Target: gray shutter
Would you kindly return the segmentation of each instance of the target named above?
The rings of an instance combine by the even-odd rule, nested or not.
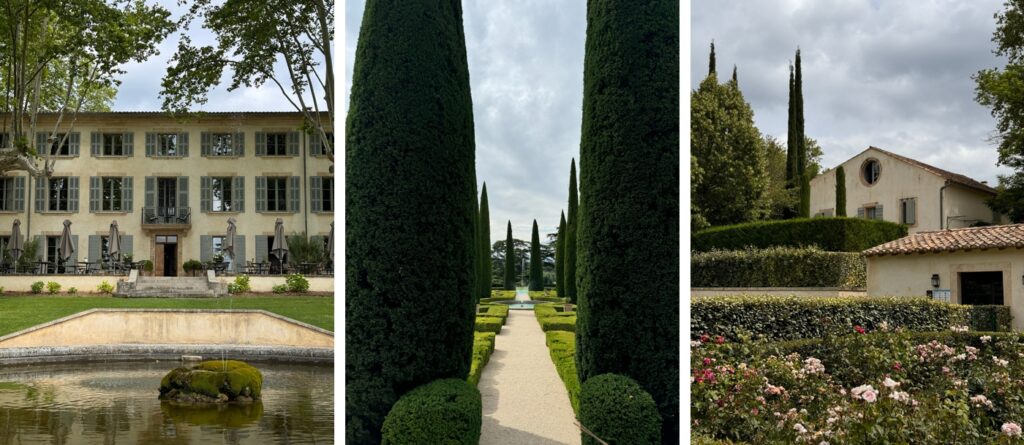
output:
[[[48,132],[36,132],[36,143],[37,153],[41,155],[48,153],[52,150],[52,146],[46,146],[46,140],[48,136]]]
[[[240,267],[244,266],[246,258],[245,251],[245,235],[236,235],[235,240],[234,253],[235,257],[233,259],[235,265],[235,271],[241,270]]]
[[[188,176],[180,176],[177,178],[178,192],[178,202],[177,207],[181,208],[185,207],[189,207],[188,200]]]
[[[237,132],[234,136],[234,145],[235,143],[234,151],[235,156],[244,156],[245,136],[245,132]]]
[[[128,157],[133,157],[134,136],[134,132],[128,132],[123,134],[124,155]]]
[[[75,176],[69,178],[69,204],[68,208],[70,212],[75,213],[79,212],[79,178]]]
[[[300,177],[296,176],[289,177],[288,192],[289,196],[288,211],[295,213],[299,211],[300,199]]]
[[[200,235],[200,261],[204,263],[212,259],[212,236],[208,235]]]
[[[123,257],[129,254],[133,254],[133,235],[125,235],[121,234],[121,256]]]
[[[156,152],[156,144],[157,140],[156,133],[151,132],[147,132],[145,135],[145,156],[150,157],[155,156]]]
[[[14,206],[13,210],[20,212],[25,210],[25,185],[26,177],[20,176],[14,178]]]
[[[256,212],[265,212],[267,208],[267,190],[266,192],[267,184],[267,178],[264,176],[256,176]]]
[[[309,149],[308,148],[309,155],[313,156],[317,156],[322,154],[322,146],[320,142],[320,134],[318,130],[313,130],[312,134],[310,134],[308,139],[309,143],[308,145]]]
[[[129,176],[123,178],[122,183],[122,210],[130,214],[133,210],[133,177]]]
[[[875,219],[878,220],[883,220],[883,206],[878,204],[875,208]]]
[[[101,185],[101,177],[89,177],[90,189],[89,212],[98,212],[101,208],[100,198],[102,194]]]
[[[80,144],[81,144],[79,132],[72,132],[69,137],[69,154],[76,157],[80,155]]]
[[[98,261],[102,261],[102,252],[101,235],[88,235],[88,260],[92,262]]]
[[[311,202],[310,209],[311,212],[318,213],[323,211],[322,204],[322,178],[318,176],[312,176],[314,177],[309,177]]]
[[[100,156],[101,152],[101,146],[102,134],[98,132],[91,132],[91,155],[94,157]]]
[[[266,132],[255,132],[255,152],[256,156],[266,156],[267,141]]]
[[[211,141],[212,137],[209,132],[201,132],[201,156],[211,156],[211,145],[212,145]]]
[[[244,176],[237,176],[233,178],[233,182],[232,209],[238,212],[244,212],[245,180]]]
[[[211,192],[211,177],[207,176],[201,176],[201,212],[210,212],[211,208],[212,193]]]
[[[908,200],[907,210],[908,214],[908,224],[916,224],[916,198],[912,198]]]
[[[35,178],[36,185],[35,206],[36,213],[45,211],[46,193],[46,186],[48,182],[48,178]]]
[[[144,182],[145,193],[144,202],[144,207],[147,209],[153,209],[156,205],[155,192],[156,194],[156,186],[155,182],[156,178],[151,176],[146,176]]]
[[[68,264],[74,266],[78,262],[79,252],[79,247],[78,240],[79,236],[72,234],[71,239],[73,248],[73,252],[70,259]]]
[[[189,157],[189,133],[185,132],[179,134],[178,139],[178,152],[180,157]]]
[[[299,132],[294,131],[287,133],[287,153],[291,156],[299,156]]]
[[[864,218],[865,216],[865,208],[863,207],[859,207],[857,210],[857,218]]]
[[[36,261],[43,261],[46,253],[46,241],[44,237],[40,235],[37,235],[33,237],[37,245],[36,254]]]
[[[254,237],[256,242],[255,257],[255,262],[261,262],[266,261],[268,257],[268,236],[264,235],[258,235]]]

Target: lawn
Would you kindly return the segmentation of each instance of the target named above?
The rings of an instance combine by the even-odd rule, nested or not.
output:
[[[6,335],[42,323],[94,308],[137,308],[230,309],[262,309],[332,331],[334,323],[334,298],[329,296],[249,296],[214,298],[115,298],[111,297],[47,296],[35,295],[31,296],[0,296],[0,335]]]

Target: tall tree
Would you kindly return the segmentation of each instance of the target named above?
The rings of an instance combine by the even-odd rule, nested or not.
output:
[[[383,419],[396,400],[414,387],[442,378],[465,379],[469,372],[473,342],[475,300],[465,297],[475,291],[474,260],[476,253],[473,227],[476,192],[474,132],[468,68],[460,2],[407,2],[392,0],[369,0],[366,5],[356,51],[346,135],[346,312],[346,442],[354,444],[380,444]],[[251,12],[282,18],[258,5]],[[447,168],[443,180],[437,177],[436,164]],[[432,215],[432,224],[423,225],[423,215]],[[401,119],[384,119],[380,116],[401,116]],[[262,32],[259,25],[250,32]]]
[[[843,217],[847,216],[846,209],[846,190],[845,181],[846,183],[844,168],[840,165],[837,169],[835,174],[836,182],[836,192],[835,216],[839,217]]]
[[[736,65],[734,65],[732,75],[731,81],[734,87],[738,88],[738,82],[737,69]]]
[[[714,41],[712,40],[710,47],[709,66],[708,75],[716,74],[716,56],[715,52]]]
[[[565,214],[563,210],[560,217],[560,221],[557,234],[555,259],[556,261],[556,295],[560,298],[564,298],[564,280],[565,276],[564,272],[565,266],[565,243],[566,223]]]
[[[796,207],[798,200],[795,189],[789,187],[787,180],[787,149],[775,138],[767,135],[763,137],[765,152],[766,185],[762,200],[768,207],[764,215],[764,219],[783,219],[788,217],[792,209]]]
[[[795,135],[797,146],[796,178],[798,182],[800,200],[799,205],[799,216],[805,218],[810,216],[810,190],[808,172],[808,155],[804,123],[804,114],[802,88],[802,76],[800,51],[798,47],[795,58],[794,104]]]
[[[581,383],[603,373],[623,374],[636,380],[656,401],[663,420],[662,443],[678,443],[679,433],[679,153],[679,1],[655,0],[638,7],[630,0],[589,0],[585,52],[583,118],[580,152],[580,206],[578,214],[578,311],[576,363]],[[725,172],[704,167],[710,174],[725,176]]]
[[[794,90],[795,92],[794,69],[790,63],[789,83],[788,81],[789,94],[787,114],[787,156],[786,173],[787,187],[795,189],[797,185],[798,169],[797,165],[798,161],[798,146],[796,142],[795,115],[795,101]],[[797,214],[795,205],[790,216]]]
[[[333,162],[333,134],[327,134],[334,122],[334,101],[335,93],[333,71],[334,24],[334,0],[263,0],[256,2],[245,0],[181,0],[191,7],[180,23],[183,34],[162,83],[163,109],[176,114],[189,114],[193,107],[207,103],[209,91],[219,84],[224,74],[231,73],[230,91],[242,86],[258,87],[268,82],[276,87],[285,101],[305,118],[304,130],[322,143],[329,159]],[[187,33],[192,20],[203,18],[203,27],[216,35],[216,45],[196,47]],[[284,66],[283,73],[275,69],[275,63],[281,61]],[[368,2],[367,7],[375,6],[376,2]]]
[[[529,290],[534,291],[544,291],[543,268],[543,259],[541,251],[541,247],[538,224],[534,219],[533,226],[531,245],[529,281]]]
[[[565,278],[564,293],[569,302],[575,303],[577,298],[577,239],[578,203],[577,184],[576,165],[574,157],[571,164],[570,175],[568,205],[565,247],[566,259],[564,271]]]
[[[516,290],[516,281],[515,277],[516,273],[516,264],[517,258],[514,247],[515,245],[513,240],[511,224],[509,220],[507,228],[507,235],[505,243],[504,272],[503,289],[508,290]]]
[[[479,253],[481,265],[478,278],[479,288],[478,299],[489,298],[491,293],[491,270],[492,266],[491,253],[491,247],[489,225],[489,207],[486,182],[482,187],[479,209],[479,245],[480,249]]]

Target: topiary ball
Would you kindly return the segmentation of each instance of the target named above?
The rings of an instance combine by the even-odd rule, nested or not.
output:
[[[581,387],[579,399],[579,420],[582,425],[595,435],[610,445],[657,445],[661,443],[661,426],[662,420],[652,396],[639,386],[636,381],[624,376],[615,374],[602,374],[589,379]],[[600,443],[587,433],[581,433],[583,445],[599,445]]]
[[[385,418],[382,430],[382,445],[429,444],[460,445],[476,445],[479,441],[482,422],[482,404],[480,392],[476,387],[460,379],[441,379],[418,387],[402,396],[395,404]]]

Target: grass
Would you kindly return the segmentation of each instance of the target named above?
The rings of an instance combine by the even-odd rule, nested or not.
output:
[[[23,329],[93,308],[155,308],[178,309],[261,309],[313,325],[330,331],[334,331],[334,298],[321,296],[244,296],[213,298],[128,298],[36,295],[30,296],[6,296],[0,296],[0,337]]]
[[[471,369],[467,381],[474,386],[478,385],[484,367],[488,362],[490,357],[494,350],[495,344],[496,334],[489,332],[476,332],[474,335],[474,342]]]
[[[535,315],[541,327],[544,332],[557,331],[564,331],[575,332],[576,316],[576,312],[562,312],[562,304],[541,304],[534,307]]]

